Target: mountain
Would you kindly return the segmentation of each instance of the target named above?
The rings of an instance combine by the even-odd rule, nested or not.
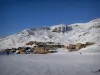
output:
[[[94,43],[99,44],[100,42],[100,18],[96,19],[95,19],[91,21],[84,23],[76,23],[68,25],[62,24],[51,26],[47,27],[35,28],[26,29],[18,33],[16,33],[12,35],[2,38],[0,38],[0,49],[10,48],[15,47],[25,46],[25,42],[26,43],[30,41],[43,41],[41,42],[47,41],[51,41],[56,43],[60,43],[65,45],[73,43],[73,44],[79,42],[83,43],[88,42],[96,42]]]

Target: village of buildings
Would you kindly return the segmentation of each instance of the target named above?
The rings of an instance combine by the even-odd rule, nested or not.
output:
[[[25,42],[26,47],[22,47],[7,49],[1,51],[8,54],[12,53],[21,54],[42,54],[55,53],[59,51],[57,49],[61,48],[65,48],[63,49],[70,51],[68,52],[77,51],[81,49],[94,44],[95,43],[89,42],[84,43],[86,44],[78,43],[74,44],[70,44],[66,46],[67,45],[63,45],[59,43],[55,44],[54,42],[40,42],[34,41],[30,41],[26,43]]]

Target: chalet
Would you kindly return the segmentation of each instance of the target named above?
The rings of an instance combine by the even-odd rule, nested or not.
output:
[[[95,43],[87,42],[86,43],[86,44],[79,43],[75,44],[69,44],[66,48],[70,50],[68,51],[72,51],[81,50],[79,49],[84,48],[88,46],[93,45]]]

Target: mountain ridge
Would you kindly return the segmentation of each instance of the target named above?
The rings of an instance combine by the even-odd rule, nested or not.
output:
[[[88,42],[92,42],[99,43],[100,41],[100,18],[96,19],[95,19],[85,23],[76,23],[68,25],[62,24],[52,26],[46,27],[36,28],[32,28],[26,29],[18,33],[13,34],[4,38],[1,38],[0,41],[0,48],[2,49],[16,47],[25,46],[25,42],[26,43],[29,41],[43,41],[41,42],[47,41],[51,41],[56,43],[60,43],[59,42],[65,45],[67,44],[81,42],[83,43]]]

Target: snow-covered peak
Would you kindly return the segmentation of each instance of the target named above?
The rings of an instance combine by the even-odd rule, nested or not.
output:
[[[89,22],[100,22],[100,18],[96,18],[98,19],[95,19]]]
[[[49,27],[52,29],[60,27],[65,27],[67,25],[63,24],[58,24],[60,25],[56,25]]]
[[[29,33],[28,29],[26,29],[24,30],[17,34],[24,35],[29,35]]]

